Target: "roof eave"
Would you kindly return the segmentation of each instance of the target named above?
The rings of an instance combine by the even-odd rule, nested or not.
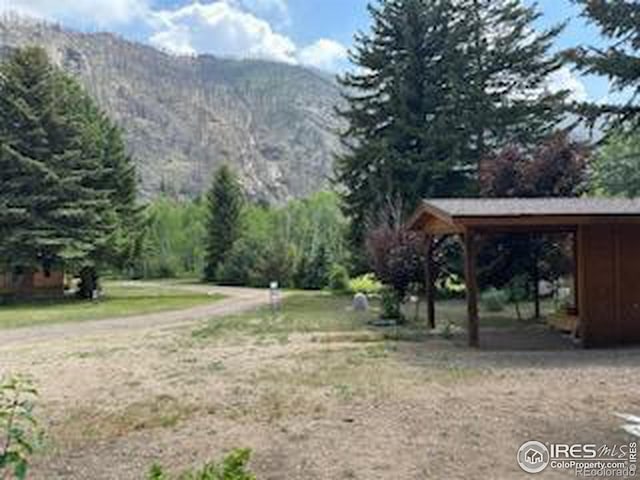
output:
[[[422,201],[416,212],[407,223],[409,230],[424,230],[429,217],[436,220],[448,228],[440,229],[438,233],[447,234],[459,233],[462,228],[454,219],[453,217],[443,210],[436,207],[426,201]]]

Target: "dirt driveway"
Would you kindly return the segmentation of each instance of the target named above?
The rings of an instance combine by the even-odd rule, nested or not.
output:
[[[134,316],[123,318],[104,319],[92,321],[66,323],[13,329],[9,330],[0,330],[0,349],[15,345],[24,345],[35,342],[44,342],[57,339],[67,339],[75,337],[122,333],[126,334],[136,330],[143,330],[164,328],[192,323],[196,321],[212,317],[238,313],[256,308],[269,302],[269,290],[260,289],[225,287],[213,287],[205,285],[177,285],[171,284],[171,288],[211,294],[221,294],[226,297],[222,300],[213,302],[209,305],[204,305],[187,309]],[[167,285],[135,281],[136,288],[166,286]],[[121,286],[126,286],[126,282],[121,282]]]
[[[38,414],[43,419],[49,439],[37,457],[31,479],[117,480],[142,479],[155,461],[177,470],[203,463],[239,446],[253,449],[252,467],[260,480],[324,480],[527,479],[514,460],[518,447],[525,441],[620,443],[630,441],[614,412],[640,413],[640,350],[589,351],[566,349],[547,351],[473,351],[448,340],[436,338],[420,342],[365,341],[361,334],[342,332],[338,335],[303,333],[285,335],[197,335],[199,322],[187,317],[186,323],[172,316],[160,327],[151,328],[145,319],[133,323],[141,328],[104,328],[97,325],[77,336],[69,325],[68,335],[33,336],[34,341],[13,342],[0,348],[0,372],[21,372],[33,376],[42,391]],[[548,470],[535,478],[576,478],[572,472]],[[246,300],[260,302],[258,292]],[[254,322],[249,315],[241,321]]]

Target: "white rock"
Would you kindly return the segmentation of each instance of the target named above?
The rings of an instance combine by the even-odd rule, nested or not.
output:
[[[369,303],[367,298],[365,294],[361,293],[357,293],[354,297],[352,302],[353,308],[356,311],[367,311],[369,308]]]

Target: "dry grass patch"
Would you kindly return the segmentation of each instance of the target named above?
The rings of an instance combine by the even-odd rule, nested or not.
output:
[[[282,391],[291,390],[305,398],[318,397],[337,400],[342,402],[356,400],[381,401],[392,399],[399,391],[408,390],[432,382],[444,385],[471,380],[489,372],[468,366],[439,362],[426,366],[414,366],[405,364],[397,353],[398,345],[390,342],[379,342],[370,344],[357,343],[337,348],[322,348],[288,355],[286,359],[278,359],[258,369],[247,379],[248,383]]]
[[[217,407],[212,407],[209,413],[213,415],[219,415],[231,420],[244,422],[248,421],[265,423],[269,424],[300,416],[322,417],[327,411],[326,400],[319,396],[309,394],[305,389],[290,385],[273,385],[258,389],[238,387],[232,393],[232,399]]]
[[[119,410],[103,410],[99,408],[84,407],[69,411],[67,416],[60,424],[51,426],[51,440],[58,446],[68,448],[99,440],[107,440],[126,436],[137,431],[159,428],[170,428],[192,416],[198,409],[196,405],[182,402],[170,395],[158,395],[149,399],[133,402]]]

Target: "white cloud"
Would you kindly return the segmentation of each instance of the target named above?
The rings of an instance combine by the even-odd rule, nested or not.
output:
[[[286,0],[231,0],[240,8],[252,12],[258,16],[276,22],[284,24],[288,24],[290,20],[288,5]]]
[[[286,13],[286,3],[282,0],[221,0],[206,4],[195,3],[173,10],[156,11],[153,15],[157,29],[150,37],[150,44],[176,54],[186,54],[191,55],[207,53],[222,56],[230,56],[240,58],[257,58],[284,62],[292,64],[302,64],[333,71],[338,70],[345,64],[347,57],[347,49],[341,44],[331,39],[321,39],[308,46],[300,49],[288,36],[275,32],[270,23],[248,10],[273,9]]]
[[[304,48],[299,53],[298,58],[302,64],[313,66],[321,69],[333,71],[341,69],[346,63],[348,56],[348,52],[346,47],[340,43],[333,40],[323,38]]]
[[[151,44],[159,48],[170,52],[177,55],[195,55],[198,53],[192,45],[191,30],[185,25],[171,25],[164,29],[154,34],[150,39]]]
[[[289,36],[278,32],[273,25],[282,26],[290,21],[287,0],[195,0],[191,3],[176,8],[152,9],[154,0],[0,0],[0,12],[12,11],[57,22],[77,28],[109,28],[117,31],[119,27],[139,26],[148,36],[148,41],[154,46],[178,55],[212,54],[220,57],[256,58],[295,64],[302,64],[332,71],[340,70],[346,65],[347,51],[343,45],[331,39],[321,39],[301,49]]]
[[[174,10],[155,11],[154,16],[161,26],[150,38],[150,42],[156,46],[178,54],[196,54],[208,53],[223,56],[229,56],[245,58],[260,58],[291,63],[296,63],[296,46],[289,38],[274,31],[268,22],[257,17],[249,12],[240,10],[235,4],[229,1],[219,1],[214,3],[204,4],[196,3]]]
[[[587,89],[580,79],[567,67],[562,67],[551,75],[549,81],[549,88],[553,93],[565,90],[570,91],[570,100],[581,102],[588,99]]]
[[[75,23],[100,27],[105,27],[109,25],[126,24],[146,17],[149,13],[149,7],[146,0],[0,0],[0,11],[6,12],[11,11],[34,17],[60,22],[71,21]]]

